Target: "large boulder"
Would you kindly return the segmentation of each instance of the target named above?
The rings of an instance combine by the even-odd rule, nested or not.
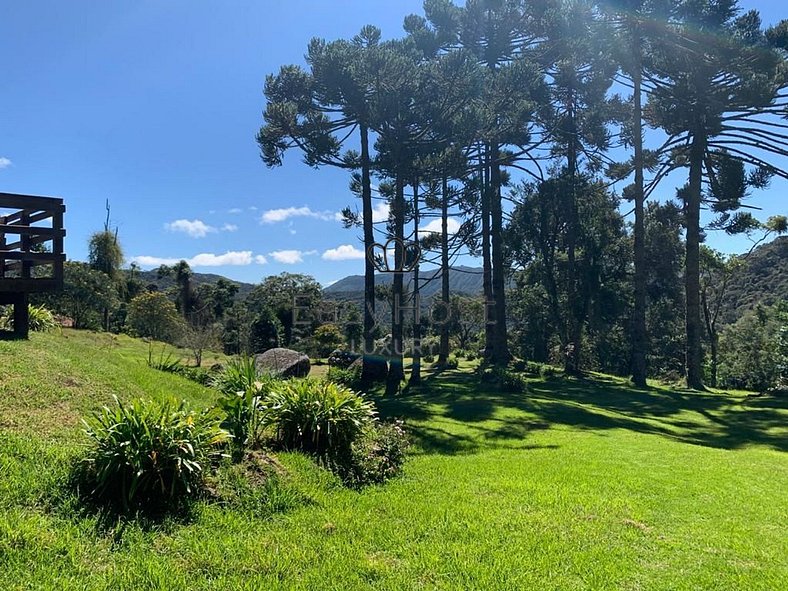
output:
[[[306,355],[297,351],[285,348],[272,348],[259,355],[255,356],[255,363],[258,371],[286,378],[302,378],[308,376],[311,368],[309,357]]]
[[[380,382],[385,381],[388,373],[388,366],[386,360],[381,356],[371,355],[366,357],[366,361],[368,366],[367,377],[371,382]],[[364,357],[360,357],[351,363],[350,368],[351,369],[359,368],[363,372]]]

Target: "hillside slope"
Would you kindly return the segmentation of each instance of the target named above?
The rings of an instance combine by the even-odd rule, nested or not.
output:
[[[781,236],[770,242],[757,247],[746,260],[743,269],[734,276],[728,288],[721,313],[722,322],[731,323],[759,303],[770,305],[780,300],[788,300],[788,236]]]

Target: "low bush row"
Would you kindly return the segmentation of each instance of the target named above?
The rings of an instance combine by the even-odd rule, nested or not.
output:
[[[335,472],[348,486],[357,487],[383,482],[399,472],[404,461],[407,438],[401,423],[380,423],[373,403],[346,386],[328,380],[283,380],[259,373],[252,359],[234,360],[210,380],[220,394],[216,407],[201,413],[188,410],[183,404],[135,401],[102,408],[85,422],[85,431],[91,441],[90,450],[78,466],[76,474],[81,491],[92,499],[124,509],[159,509],[175,506],[202,493],[206,476],[223,461],[243,462],[250,452],[267,446],[304,452]],[[178,372],[168,360],[161,360],[159,369]]]

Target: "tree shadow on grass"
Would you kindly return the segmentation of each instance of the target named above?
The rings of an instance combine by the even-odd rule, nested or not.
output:
[[[529,434],[555,426],[568,426],[579,430],[600,431],[619,429],[659,436],[686,443],[725,449],[737,449],[754,445],[788,452],[788,399],[769,396],[751,397],[724,394],[655,388],[635,389],[622,380],[607,377],[559,378],[531,381],[525,394],[502,393],[489,384],[480,383],[476,375],[466,371],[445,371],[440,374],[428,375],[419,389],[401,397],[377,399],[382,416],[404,418],[410,425],[415,443],[426,453],[457,454],[493,448],[524,448]]]

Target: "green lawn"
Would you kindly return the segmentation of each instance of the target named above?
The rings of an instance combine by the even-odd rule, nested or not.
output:
[[[57,484],[81,442],[78,417],[117,394],[122,397],[179,395],[200,406],[211,402],[212,392],[188,381],[146,368],[147,345],[129,338],[66,331],[61,335],[33,335],[31,342],[0,342],[0,589],[481,589],[774,590],[788,588],[788,412],[785,399],[651,389],[639,392],[612,378],[534,380],[525,394],[505,395],[480,387],[469,367],[429,377],[422,391],[377,401],[384,415],[405,417],[416,444],[401,479],[356,493],[341,487],[334,478],[297,453],[279,456],[287,469],[286,486],[306,500],[295,508],[263,518],[252,511],[202,504],[190,518],[155,524],[105,522],[57,499]]]

